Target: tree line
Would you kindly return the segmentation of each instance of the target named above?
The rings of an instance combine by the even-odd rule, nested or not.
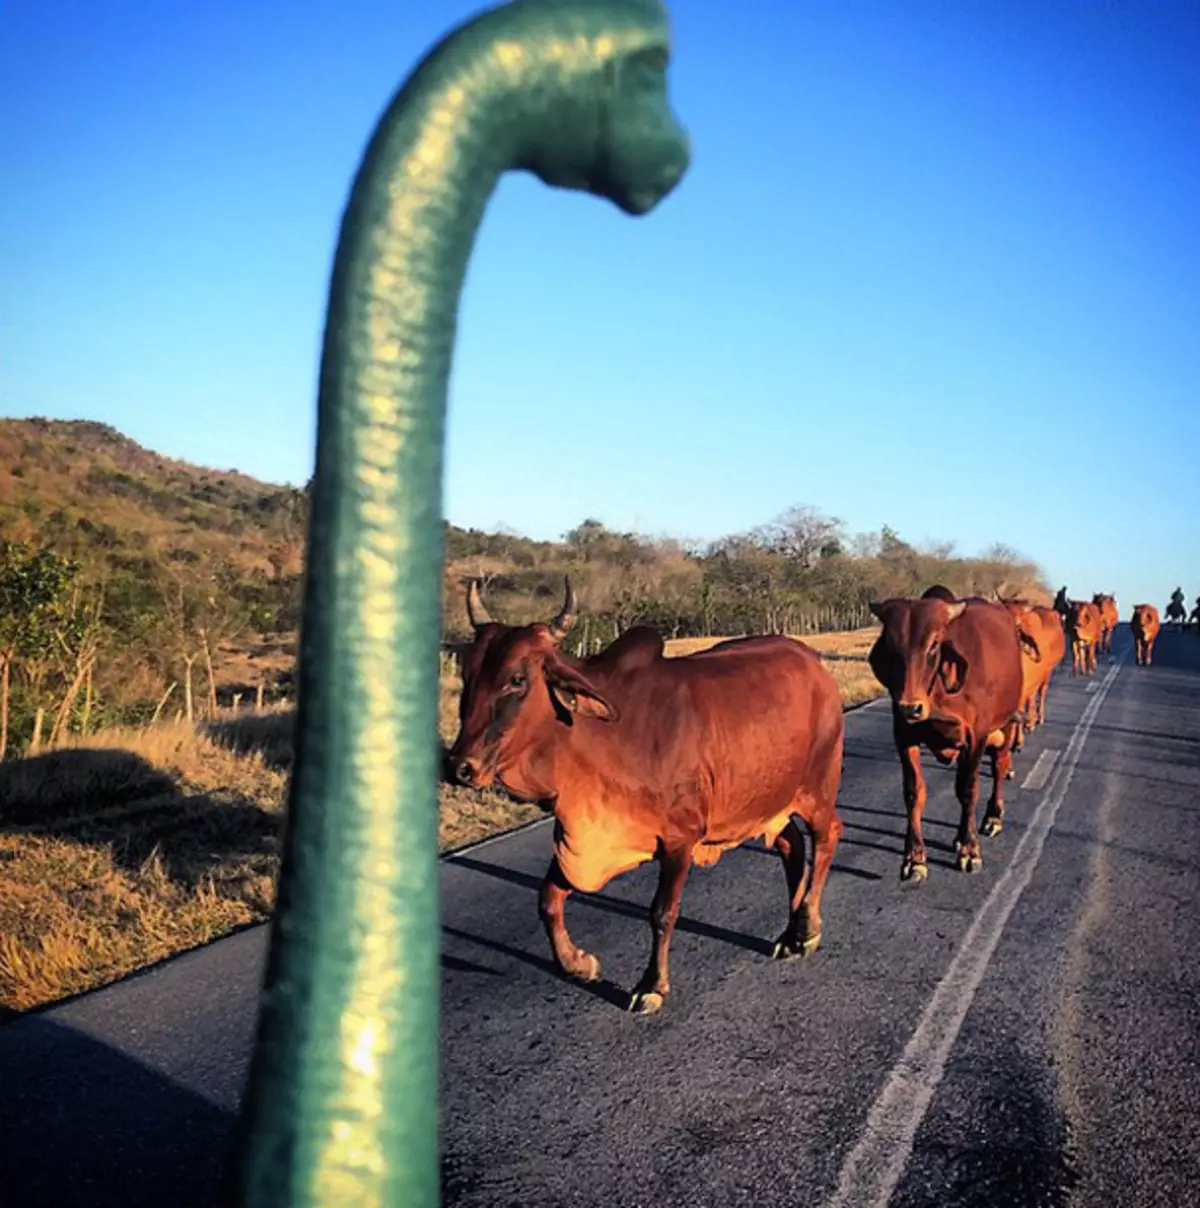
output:
[[[960,594],[1049,596],[1037,566],[999,544],[975,557],[960,556],[949,544],[919,550],[886,526],[876,534],[849,534],[840,520],[800,505],[756,529],[700,544],[612,530],[596,519],[586,519],[557,541],[537,541],[509,531],[486,532],[445,524],[443,641],[453,646],[469,636],[464,604],[465,582],[478,578],[493,615],[512,623],[546,618],[559,607],[563,574],[571,573],[581,605],[581,620],[569,641],[573,653],[594,651],[634,624],[653,624],[668,638],[756,633],[807,633],[871,625],[870,600],[915,593],[938,581]],[[141,723],[177,709],[190,718],[217,711],[221,661],[232,648],[271,645],[293,651],[301,613],[302,572],[272,561],[269,569],[239,566],[208,551],[156,551],[80,541],[77,524],[68,543],[51,538],[0,541],[0,759],[6,751],[115,723]],[[290,491],[280,500],[290,533],[302,535],[307,523],[307,492]],[[291,694],[290,670],[265,687],[268,698]]]

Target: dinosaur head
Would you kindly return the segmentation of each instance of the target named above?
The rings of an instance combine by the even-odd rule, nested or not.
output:
[[[669,107],[666,79],[671,40],[661,0],[516,0],[487,14],[472,29],[476,63],[487,71],[501,93],[502,139],[511,136],[516,145],[509,148],[511,165],[531,171],[548,185],[588,192],[607,198],[627,213],[642,214],[653,208],[681,180],[690,159],[689,139]]]

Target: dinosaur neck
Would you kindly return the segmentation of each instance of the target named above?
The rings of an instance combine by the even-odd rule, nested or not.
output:
[[[377,1171],[393,1202],[421,1202],[418,1188],[435,1185],[436,1119],[413,1120],[388,1090],[421,1081],[436,1088],[437,1053],[422,1039],[436,1032],[439,934],[435,885],[425,885],[414,910],[413,880],[429,881],[420,853],[437,850],[437,817],[436,646],[428,639],[441,630],[441,459],[447,387],[461,285],[487,199],[511,155],[494,118],[498,107],[477,79],[465,84],[473,60],[444,52],[428,61],[396,98],[368,148],[347,205],[333,276],[321,367],[317,453],[302,635],[296,750],[284,860],[291,874],[281,882],[277,928],[306,942],[273,943],[264,988],[259,1034],[272,1040],[256,1053],[243,1127],[260,1138],[245,1174],[248,1202],[268,1203],[285,1183],[305,1202],[357,1203],[365,1171]],[[414,1170],[393,1155],[413,1151],[426,1155],[431,1170]],[[403,970],[417,1009],[402,1010],[397,970]],[[397,808],[414,786],[428,786],[416,808]],[[296,1104],[291,1114],[271,1110],[280,1101]]]

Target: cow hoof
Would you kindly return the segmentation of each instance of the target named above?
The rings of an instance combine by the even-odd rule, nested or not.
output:
[[[601,976],[601,963],[595,955],[588,953],[581,953],[579,963],[572,969],[568,970],[569,975],[577,980],[588,983],[600,980]]]
[[[784,936],[776,941],[772,953],[772,959],[779,960],[791,960],[807,958],[815,953],[820,944],[821,937],[819,933],[802,941],[797,946],[797,942]]]
[[[971,855],[965,852],[960,852],[956,862],[956,867],[958,871],[971,873],[981,871],[983,864],[981,855]]]
[[[912,882],[918,884],[922,883],[928,878],[928,868],[925,862],[916,863],[909,861],[902,865],[901,880],[905,882]]]
[[[993,837],[1001,832],[1002,826],[1002,822],[1000,818],[994,817],[985,817],[980,828],[983,835],[987,837]]]
[[[645,1015],[650,1015],[659,1012],[664,1004],[664,994],[654,991],[634,991],[631,995],[629,1009],[630,1013]]]

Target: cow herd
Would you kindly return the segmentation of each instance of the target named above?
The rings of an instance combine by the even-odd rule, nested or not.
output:
[[[569,578],[563,607],[549,624],[504,625],[488,616],[476,582],[469,583],[466,604],[475,637],[463,652],[459,734],[446,759],[449,777],[474,788],[496,784],[517,798],[553,805],[554,853],[539,892],[539,912],[557,968],[585,982],[601,977],[600,960],[573,943],[565,924],[565,903],[571,892],[598,892],[611,878],[651,860],[660,867],[649,915],[652,938],[648,966],[631,994],[630,1009],[648,1014],[661,1008],[670,990],[669,945],[691,866],[712,864],[726,851],[754,838],[776,848],[787,884],[788,920],[773,949],[775,958],[808,957],[821,943],[821,896],[843,827],[837,812],[845,724],[837,685],[817,654],[800,641],[780,636],[736,637],[689,656],[667,658],[662,637],[652,627],[636,626],[591,658],[571,659],[560,649],[578,614]],[[976,872],[984,863],[979,837],[999,834],[1004,820],[1004,786],[1028,729],[1044,723],[1050,678],[1071,645],[1073,674],[1090,674],[1109,645],[1119,616],[1111,594],[1073,602],[1062,589],[1052,608],[1017,600],[960,599],[940,585],[915,598],[894,598],[870,605],[882,628],[868,658],[873,672],[888,694],[908,821],[900,878],[918,884],[929,875],[921,822],[927,796],[920,749],[953,768],[961,815],[955,842],[958,870]],[[1138,664],[1150,664],[1159,624],[1155,607],[1138,604],[1132,618]],[[975,828],[981,766],[986,755],[994,775],[981,826]]]

